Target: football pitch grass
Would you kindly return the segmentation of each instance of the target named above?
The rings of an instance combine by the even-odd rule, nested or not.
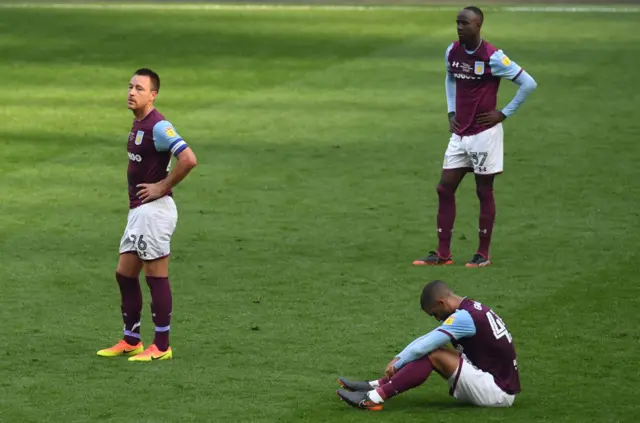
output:
[[[1,422],[370,422],[479,422],[633,422],[640,414],[637,403],[639,328],[634,316],[640,306],[638,267],[639,216],[637,82],[640,51],[637,13],[510,13],[488,8],[483,35],[529,71],[540,86],[505,125],[505,172],[496,182],[497,215],[490,268],[471,271],[462,265],[476,249],[478,202],[471,177],[459,189],[453,253],[457,264],[444,268],[411,267],[411,262],[436,246],[437,183],[448,138],[444,89],[444,50],[455,37],[455,11],[429,9],[323,10],[255,9],[187,10],[0,8],[0,114],[2,145],[0,200],[0,277],[3,353],[0,384]],[[180,218],[174,239],[170,278],[174,293],[172,331],[175,360],[147,365],[97,357],[94,352],[120,339],[122,326],[114,270],[127,211],[125,145],[132,118],[126,107],[126,87],[133,70],[144,65],[156,69],[163,80],[157,105],[197,153],[199,165],[175,192]],[[435,374],[423,385],[388,402],[384,411],[375,415],[347,407],[335,397],[336,376],[374,379],[404,346],[437,325],[419,310],[419,294],[425,282],[444,278],[459,292],[492,306],[507,323],[516,343],[523,390],[512,409],[478,409],[460,405],[447,395],[446,383]],[[143,341],[152,341],[148,290],[144,283]],[[502,82],[499,105],[507,105],[517,86]]]

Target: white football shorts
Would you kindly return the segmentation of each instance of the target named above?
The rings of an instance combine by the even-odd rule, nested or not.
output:
[[[176,227],[178,217],[176,204],[171,196],[165,196],[153,201],[142,205],[129,211],[127,223],[120,245],[120,254],[131,252],[136,252],[141,260],[154,260],[170,255],[170,241]]]
[[[475,174],[488,175],[500,173],[503,171],[503,161],[504,157],[503,140],[503,129],[502,122],[484,131],[474,135],[468,136],[460,136],[456,134],[452,134],[446,151],[442,169],[472,168]]]
[[[453,397],[460,401],[482,407],[510,407],[515,400],[515,396],[505,393],[501,388],[496,385],[492,375],[477,368],[462,354],[460,362],[456,371],[448,380],[449,387],[453,390]]]

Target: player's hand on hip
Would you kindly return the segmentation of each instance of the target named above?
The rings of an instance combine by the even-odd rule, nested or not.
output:
[[[385,375],[387,378],[391,378],[396,372],[395,363],[399,361],[399,358],[396,357],[387,364],[385,371]]]
[[[144,203],[152,201],[161,197],[166,194],[166,190],[164,186],[158,183],[148,184],[139,184],[135,187],[139,188],[137,195],[142,201]]]
[[[455,113],[450,113],[449,116],[449,124],[450,128],[449,129],[451,133],[457,133],[457,132],[459,129],[459,124],[456,119],[455,117]]]
[[[505,120],[506,116],[502,112],[497,110],[494,110],[489,112],[483,113],[476,115],[476,121],[478,124],[488,126],[497,124]]]

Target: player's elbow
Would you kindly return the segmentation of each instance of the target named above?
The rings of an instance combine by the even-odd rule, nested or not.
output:
[[[531,91],[535,90],[537,87],[537,83],[534,78],[529,75],[530,74],[525,74],[523,79],[522,84],[526,90]]]
[[[190,170],[197,166],[197,159],[195,155],[191,149],[190,148],[186,148],[185,150],[178,155],[178,160],[184,167],[189,169]]]
[[[195,155],[192,154],[188,156],[185,161],[185,166],[189,168],[190,169],[192,169],[197,166],[197,159]]]

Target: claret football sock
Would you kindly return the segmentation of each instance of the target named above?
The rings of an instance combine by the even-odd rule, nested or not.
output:
[[[171,316],[172,306],[172,297],[169,279],[165,277],[153,277],[147,276],[146,280],[151,292],[151,304],[152,318],[155,325],[155,335],[153,344],[156,345],[159,351],[166,351],[169,346],[169,336]]]
[[[424,356],[423,358],[410,362],[403,367],[393,376],[389,382],[375,389],[382,399],[385,400],[397,395],[410,389],[417,387],[427,380],[433,369],[433,365],[428,356]],[[368,396],[371,398],[371,394]]]
[[[389,382],[389,379],[386,377],[384,377],[377,380],[369,382],[372,387],[372,388],[376,388]]]
[[[455,192],[441,185],[438,185],[437,190],[439,199],[437,219],[438,237],[438,254],[443,258],[449,258],[451,254],[450,249],[452,233],[456,214]]]
[[[137,345],[140,341],[140,322],[142,306],[142,294],[138,278],[130,278],[116,272],[116,279],[118,283],[121,295],[121,308],[124,324],[124,335],[123,339],[130,345]]]
[[[477,188],[477,195],[480,201],[479,230],[479,245],[477,253],[489,259],[489,250],[493,228],[495,220],[496,211],[495,207],[494,192],[492,188]]]

